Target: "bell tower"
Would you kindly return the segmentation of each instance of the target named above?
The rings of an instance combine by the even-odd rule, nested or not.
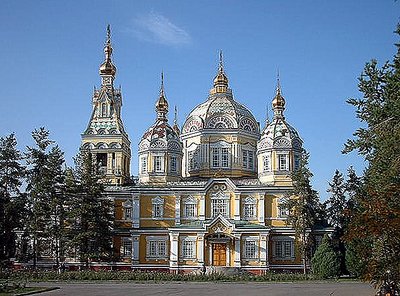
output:
[[[92,100],[92,113],[87,127],[82,136],[81,148],[89,150],[95,157],[101,172],[104,174],[105,181],[112,185],[121,185],[128,182],[130,177],[130,163],[131,157],[130,140],[125,130],[121,116],[122,98],[121,89],[113,87],[116,73],[116,68],[112,61],[112,56],[113,50],[111,42],[111,34],[110,27],[108,24],[106,41],[104,47],[105,58],[99,69],[99,73],[101,78],[101,85],[99,89],[94,88]]]

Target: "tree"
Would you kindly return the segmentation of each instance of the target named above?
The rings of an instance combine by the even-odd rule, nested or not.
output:
[[[347,237],[348,241],[355,240],[369,241],[370,244],[360,246],[357,251],[363,256],[366,252],[362,248],[368,248],[370,255],[362,258],[367,264],[363,277],[374,282],[379,286],[390,285],[392,290],[399,292],[400,274],[400,141],[400,45],[396,43],[397,51],[392,62],[387,62],[380,68],[376,60],[367,63],[359,80],[359,89],[363,94],[363,99],[349,99],[348,103],[356,107],[356,115],[363,123],[364,127],[357,129],[354,134],[355,139],[349,139],[345,145],[344,154],[356,149],[368,162],[368,166],[364,173],[363,184],[355,197],[355,207],[352,212]],[[400,36],[400,24],[395,32]]]
[[[28,168],[27,177],[28,208],[30,213],[27,225],[27,231],[32,240],[33,262],[33,267],[36,268],[37,261],[39,254],[45,254],[54,257],[57,265],[59,264],[60,250],[61,245],[64,221],[63,217],[64,201],[63,187],[64,179],[64,173],[62,167],[64,163],[63,153],[57,145],[54,145],[54,141],[49,139],[49,131],[43,128],[32,131],[32,136],[35,141],[35,147],[27,147],[27,153],[26,153]]]
[[[340,261],[339,256],[335,250],[331,240],[326,234],[314,255],[311,261],[312,263],[312,269],[313,273],[325,279],[329,278],[336,277],[340,274],[340,265],[341,265]]]
[[[21,153],[17,148],[17,142],[14,134],[10,134],[9,136],[0,138],[0,268],[3,262],[8,263],[10,259],[15,256],[16,250],[16,230],[21,228],[22,220],[24,213],[24,196],[20,189],[25,172],[24,168],[21,163],[22,157]]]
[[[293,189],[287,195],[282,205],[285,208],[289,210],[287,221],[295,230],[296,237],[296,241],[300,250],[301,257],[304,265],[303,270],[305,275],[307,272],[307,264],[310,258],[312,244],[312,240],[310,237],[310,233],[315,224],[322,219],[321,214],[321,206],[319,202],[319,198],[317,192],[312,187],[311,182],[312,174],[308,167],[309,154],[305,151],[303,151],[300,163],[299,168],[292,173]]]
[[[112,254],[112,235],[111,230],[113,218],[111,201],[104,196],[104,184],[97,165],[93,159],[90,152],[82,150],[75,159],[75,169],[69,171],[67,180],[68,186],[67,191],[69,196],[68,213],[68,235],[69,241],[68,245],[71,253],[73,252],[78,254],[80,261],[85,263],[86,267],[88,267],[90,259],[100,260],[109,259]]]

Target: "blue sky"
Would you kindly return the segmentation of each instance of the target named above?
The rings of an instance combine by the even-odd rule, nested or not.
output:
[[[51,131],[51,137],[64,149],[67,162],[70,166],[80,144],[80,135],[86,127],[91,113],[91,96],[94,85],[99,86],[98,68],[103,59],[106,24],[111,24],[115,63],[117,67],[116,86],[121,85],[123,93],[123,118],[132,143],[132,173],[137,174],[137,145],[143,133],[155,120],[154,105],[158,95],[161,71],[165,72],[165,90],[170,106],[178,105],[180,125],[189,112],[206,98],[216,72],[219,49],[224,51],[225,68],[236,99],[248,107],[263,127],[267,109],[274,95],[277,72],[279,68],[283,94],[287,101],[286,118],[299,132],[310,155],[310,167],[314,174],[313,184],[323,199],[327,196],[325,192],[336,168],[344,172],[352,164],[360,174],[365,164],[358,154],[341,155],[343,144],[360,125],[355,116],[353,108],[345,103],[347,98],[361,96],[357,88],[357,80],[366,62],[373,58],[381,63],[392,58],[395,52],[394,43],[399,41],[393,32],[399,19],[400,2],[391,0],[373,1],[251,1],[164,1],[34,1],[2,0],[0,4],[0,39],[2,43],[0,55],[0,99],[2,103],[0,119],[0,137],[15,131],[21,150],[32,143],[30,132],[42,125]]]

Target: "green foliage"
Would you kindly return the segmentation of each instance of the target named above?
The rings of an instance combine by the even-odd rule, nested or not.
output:
[[[330,194],[329,199],[325,202],[327,219],[329,224],[334,227],[338,229],[342,229],[344,225],[345,210],[347,206],[346,197],[346,185],[344,181],[343,174],[336,170],[332,182],[329,183],[329,189],[327,190]]]
[[[68,210],[68,244],[69,252],[79,254],[79,259],[88,265],[89,259],[100,260],[109,260],[112,255],[112,249],[111,245],[112,239],[112,233],[111,233],[113,217],[112,205],[111,201],[104,196],[104,186],[97,166],[90,153],[86,151],[81,151],[75,159],[75,169],[67,171],[67,180]]]
[[[393,285],[398,287],[400,282],[400,144],[400,45],[396,43],[397,51],[392,62],[387,62],[380,68],[377,61],[373,60],[365,65],[364,71],[359,80],[359,89],[363,94],[363,99],[351,99],[347,102],[356,108],[356,115],[362,122],[364,127],[357,129],[353,139],[348,140],[344,149],[345,153],[355,150],[365,157],[368,162],[368,166],[364,173],[362,186],[354,196],[354,206],[350,214],[351,219],[348,228],[347,237],[348,241],[356,240],[366,242],[355,246],[356,251],[367,264],[363,274],[364,278],[373,282],[378,286]],[[400,36],[400,24],[395,32]]]
[[[359,278],[363,275],[365,271],[366,263],[358,252],[359,247],[357,248],[358,243],[359,244],[365,244],[365,242],[359,241],[352,241],[346,244],[346,253],[345,255],[346,267],[349,272],[351,276]]]
[[[16,250],[16,231],[22,228],[24,213],[25,196],[20,191],[20,187],[22,183],[22,179],[25,174],[25,169],[20,163],[22,156],[20,152],[17,148],[17,142],[13,133],[8,136],[0,139],[0,269],[3,264],[7,264],[9,259],[15,256]]]
[[[312,265],[312,269],[313,273],[319,276],[324,279],[336,277],[340,274],[340,256],[335,250],[330,239],[327,235],[323,238],[322,242],[315,253],[311,261]]]
[[[32,131],[32,136],[35,141],[35,147],[27,147],[27,151],[26,155],[28,167],[27,187],[28,199],[28,207],[30,214],[26,224],[26,230],[33,243],[33,259],[35,268],[38,256],[43,252],[47,253],[50,252],[56,258],[58,263],[60,252],[62,245],[64,218],[63,220],[64,198],[63,190],[64,177],[64,173],[62,168],[64,163],[63,153],[60,149],[53,141],[49,139],[49,132],[43,128]]]
[[[287,224],[290,224],[295,229],[296,237],[304,264],[304,273],[306,273],[306,269],[307,261],[311,252],[312,243],[312,239],[310,239],[309,233],[317,222],[321,222],[322,216],[322,212],[321,205],[319,201],[318,193],[312,188],[311,182],[312,174],[308,167],[309,154],[305,151],[303,151],[300,163],[299,168],[292,173],[293,189],[286,197],[285,202],[281,205],[290,211],[287,220]]]
[[[289,282],[311,280],[319,279],[319,277],[312,275],[306,275],[298,273],[280,273],[268,272],[262,275],[256,275],[248,273],[229,275],[217,272],[208,274],[198,274],[194,273],[182,274],[176,274],[165,272],[153,272],[131,271],[93,271],[87,270],[85,271],[68,271],[63,273],[39,271],[30,272],[22,271],[10,273],[0,273],[0,279],[22,280],[37,281],[52,281],[56,280],[63,281],[105,281],[109,280],[126,281],[137,281],[146,282],[150,281],[155,282],[178,281],[213,282],[236,282],[240,281],[273,282]]]

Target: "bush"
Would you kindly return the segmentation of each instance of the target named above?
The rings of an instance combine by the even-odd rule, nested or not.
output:
[[[363,273],[365,269],[365,262],[361,257],[357,251],[356,246],[356,242],[351,242],[347,244],[346,245],[346,251],[345,256],[346,268],[350,274],[351,276],[359,278]]]
[[[340,272],[340,257],[338,253],[334,249],[331,241],[329,237],[325,235],[320,246],[318,248],[313,257],[311,261],[312,265],[312,270],[314,274],[324,279],[331,278],[339,276]]]

